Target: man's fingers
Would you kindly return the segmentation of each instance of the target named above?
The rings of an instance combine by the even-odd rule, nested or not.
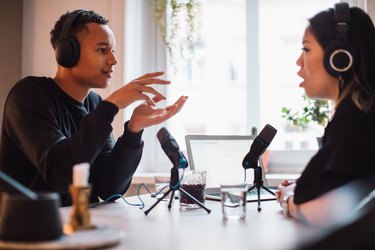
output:
[[[157,84],[161,84],[166,85],[172,83],[168,80],[164,80],[159,78],[146,78],[142,79],[138,79],[133,81],[133,83],[135,83],[139,85],[144,85]]]
[[[154,96],[153,99],[156,103],[157,102],[161,100],[165,100],[167,98],[165,97],[160,93],[154,89],[150,87],[139,85],[138,84],[137,89],[138,91],[142,93],[145,92],[151,94],[155,95]]]
[[[164,74],[164,72],[162,71],[158,71],[160,72],[154,72],[145,74],[135,79],[136,80],[142,79],[144,78],[148,78],[160,76]]]
[[[180,111],[184,105],[188,97],[186,96],[181,96],[173,105],[166,107],[166,109],[168,112],[172,112],[173,114],[174,115]]]
[[[177,112],[179,112],[181,110],[188,98],[188,96],[181,96],[177,102],[178,106]]]
[[[159,96],[154,96],[152,99],[154,103],[158,103],[158,102],[166,99],[163,95],[162,97],[158,95]]]

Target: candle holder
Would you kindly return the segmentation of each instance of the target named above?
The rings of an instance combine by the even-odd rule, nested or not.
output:
[[[83,230],[87,230],[94,229],[97,227],[91,223],[90,219],[91,221],[90,214],[88,208],[88,198],[92,187],[88,186],[83,187],[79,186],[71,185],[70,187],[70,191],[73,203],[73,204],[70,216],[70,227],[72,231]]]

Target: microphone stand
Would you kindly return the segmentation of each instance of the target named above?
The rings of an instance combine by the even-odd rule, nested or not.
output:
[[[177,167],[173,166],[171,170],[171,175],[169,189],[166,193],[153,204],[149,209],[144,212],[146,216],[160,201],[162,201],[171,191],[172,193],[169,201],[168,208],[170,210],[172,206],[172,202],[174,198],[175,192],[177,190],[185,194],[189,200],[197,204],[202,208],[209,214],[211,210],[207,208],[199,201],[194,197],[182,188],[180,186],[179,174],[178,169]]]
[[[262,169],[258,164],[255,168],[254,166],[254,185],[248,189],[248,191],[249,193],[252,189],[257,188],[258,206],[257,210],[258,210],[259,213],[261,211],[260,196],[260,189],[262,188],[269,192],[270,194],[275,195],[272,191],[263,185],[262,173]]]

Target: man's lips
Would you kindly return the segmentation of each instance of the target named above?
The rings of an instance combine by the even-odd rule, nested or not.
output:
[[[113,71],[111,70],[107,70],[109,71],[102,71],[107,77],[111,78],[112,76]]]

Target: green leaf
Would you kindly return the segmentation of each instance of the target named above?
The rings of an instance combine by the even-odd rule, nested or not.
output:
[[[305,95],[301,96],[306,104],[302,109],[302,112],[294,111],[286,107],[282,107],[282,117],[286,119],[289,124],[302,128],[304,130],[308,127],[311,122],[315,122],[319,125],[325,126],[327,124],[329,116],[329,108],[328,101],[326,100],[310,99]]]

